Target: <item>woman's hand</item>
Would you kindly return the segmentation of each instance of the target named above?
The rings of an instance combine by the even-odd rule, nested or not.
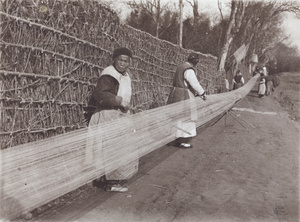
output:
[[[121,112],[125,113],[129,112],[127,111],[131,109],[131,106],[129,105],[125,105],[125,106],[121,104],[121,109],[120,107]]]
[[[116,101],[120,104],[119,107],[120,111],[124,113],[128,113],[126,112],[131,109],[131,105],[130,104],[128,105],[123,104],[123,98],[120,96],[116,96]]]

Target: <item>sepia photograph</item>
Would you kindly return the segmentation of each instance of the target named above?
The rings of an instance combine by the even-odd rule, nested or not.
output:
[[[300,0],[0,0],[0,222],[300,222],[299,178],[300,142]]]

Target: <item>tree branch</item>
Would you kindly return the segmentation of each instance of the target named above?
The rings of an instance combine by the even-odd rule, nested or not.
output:
[[[224,19],[222,11],[222,8],[220,0],[218,0],[218,7],[221,17],[222,22]]]

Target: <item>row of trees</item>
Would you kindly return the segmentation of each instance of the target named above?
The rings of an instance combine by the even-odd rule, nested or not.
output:
[[[251,62],[252,56],[253,54],[257,54],[261,65],[266,65],[271,60],[280,58],[273,53],[276,52],[280,52],[280,42],[285,39],[284,32],[280,29],[284,13],[294,13],[299,16],[300,14],[300,7],[299,2],[285,1],[280,2],[278,1],[241,1],[231,0],[231,12],[227,23],[227,27],[222,48],[220,54],[219,71],[235,70],[237,66],[233,57],[228,57],[228,54],[231,55],[235,52],[236,48],[242,45],[246,46],[245,60],[243,61],[247,63]],[[287,54],[286,57],[295,56],[295,54]],[[290,72],[294,70],[286,70]]]
[[[300,71],[300,61],[299,50],[295,47],[290,47],[285,44],[281,43],[278,43],[273,49],[271,53],[266,53],[267,57],[269,54],[270,58],[266,64],[266,65],[269,69],[270,74],[274,74],[279,72],[294,71]]]
[[[198,0],[185,0],[185,7],[191,6],[193,10],[193,14],[184,19],[183,23],[182,38],[182,47],[205,53],[211,54],[219,58],[218,70],[228,76],[232,75],[241,63],[247,65],[251,62],[253,54],[257,54],[259,59],[259,65],[269,65],[270,70],[275,63],[278,71],[291,71],[300,70],[299,63],[299,54],[296,47],[284,45],[282,41],[286,38],[281,28],[282,20],[284,13],[295,13],[300,19],[300,5],[298,1],[278,1],[274,0],[262,1],[232,0],[226,7],[230,7],[230,14],[225,17],[222,9],[221,0],[218,0],[220,16],[219,21],[213,20],[206,13],[199,13],[199,4]],[[160,38],[171,42],[175,44],[179,44],[179,20],[180,16],[179,9],[179,2],[169,2],[162,4],[162,0],[130,0],[125,3],[131,8],[131,12],[125,20],[127,24]],[[237,54],[236,49],[242,49],[238,55],[242,60],[237,59]]]

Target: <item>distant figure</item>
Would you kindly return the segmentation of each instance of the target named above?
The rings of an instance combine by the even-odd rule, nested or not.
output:
[[[254,73],[253,71],[253,76],[254,76],[259,73],[260,68],[257,66],[255,69]]]
[[[173,83],[173,88],[170,94],[168,99],[167,104],[178,102],[189,99],[196,96],[200,96],[204,100],[206,100],[205,91],[199,83],[196,76],[196,71],[195,67],[199,61],[199,55],[195,53],[191,53],[188,57],[187,61],[178,67],[175,73]],[[196,125],[194,121],[185,122],[180,124],[179,128],[176,134],[178,146],[182,148],[192,148],[192,145],[190,143],[192,137],[196,136]]]
[[[243,86],[245,82],[244,83],[244,79],[240,70],[237,70],[236,74],[233,79],[233,90],[237,89]]]
[[[225,78],[225,88],[226,92],[230,91],[230,89],[229,82],[227,78]]]
[[[258,90],[258,94],[261,99],[265,94],[266,92],[266,77],[265,77],[262,69],[259,69],[260,76]]]
[[[263,70],[264,76],[267,76],[268,75],[267,70],[267,69],[264,65]]]
[[[270,96],[273,91],[274,93],[274,88],[275,88],[279,85],[280,81],[278,77],[274,75],[268,75],[266,78],[266,93],[267,97],[269,94]]]

